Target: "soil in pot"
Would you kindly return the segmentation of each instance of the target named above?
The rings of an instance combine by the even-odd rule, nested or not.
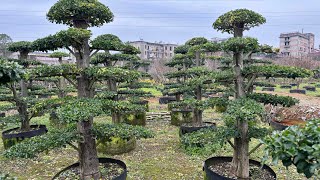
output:
[[[251,180],[275,180],[275,179],[271,173],[264,169],[261,169],[261,167],[257,165],[254,165],[250,164],[249,171],[249,175]],[[232,163],[230,162],[224,162],[222,163],[221,163],[209,166],[209,169],[214,172],[215,172],[221,176],[226,177],[232,179],[237,179],[237,177],[233,174],[229,172],[232,172]]]
[[[101,175],[101,180],[125,180],[127,174],[126,169],[126,165],[121,161],[115,159],[107,158],[99,158],[99,163],[100,163],[99,167]],[[60,172],[52,179],[56,180],[79,180],[80,178],[79,173],[80,175],[79,163],[76,163],[66,168]]]
[[[24,139],[31,138],[37,136],[43,135],[44,134],[48,131],[45,125],[31,125],[30,128],[31,128],[29,131],[25,132],[26,131],[21,131],[20,128],[16,128],[7,130],[2,132],[2,138],[5,150],[16,144],[24,140]]]
[[[204,172],[205,170],[205,175],[204,179],[207,180],[233,180],[237,179],[236,175],[234,174],[233,173],[231,168],[232,166],[232,157],[226,157],[220,156],[222,157],[213,157],[206,160],[205,160],[203,168]],[[250,180],[274,180],[276,179],[276,175],[275,173],[269,166],[265,165],[261,165],[261,163],[257,161],[253,160],[250,159],[249,162],[250,166],[249,167],[249,174]]]
[[[97,149],[99,153],[109,154],[110,155],[117,155],[127,153],[135,149],[136,147],[136,140],[134,137],[128,140],[127,139],[123,139],[119,137],[110,137],[112,138],[97,139]]]

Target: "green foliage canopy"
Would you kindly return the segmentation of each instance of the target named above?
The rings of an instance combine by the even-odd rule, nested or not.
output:
[[[218,30],[219,31],[226,32],[230,34],[234,33],[235,28],[240,28],[243,30],[248,30],[253,27],[258,26],[265,23],[266,19],[261,15],[253,11],[246,9],[235,9],[237,10],[230,11],[220,16],[213,24],[214,29]]]
[[[70,26],[74,26],[74,22],[80,21],[84,21],[89,27],[99,26],[97,27],[101,26],[105,23],[113,22],[113,14],[108,7],[101,3],[97,0],[59,0],[56,4],[52,6],[47,14],[47,19],[51,22],[59,24],[65,24]]]

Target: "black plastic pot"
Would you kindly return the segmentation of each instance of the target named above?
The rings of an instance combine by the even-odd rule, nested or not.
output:
[[[122,161],[116,159],[108,158],[97,158],[99,159],[99,163],[104,164],[108,163],[112,163],[120,165],[124,170],[124,172],[117,177],[112,180],[126,180],[127,174],[127,168],[126,164]],[[73,168],[79,167],[79,162],[76,163],[71,165],[65,168],[61,171],[56,174],[52,179],[53,180],[59,177],[63,172]]]
[[[163,96],[165,97],[160,97],[159,99],[159,103],[162,104],[167,104],[173,101],[176,101],[176,97],[172,96]]]
[[[314,91],[312,92],[316,91],[316,87],[312,86],[304,86],[306,87],[302,87],[309,91]]]
[[[2,139],[4,144],[4,148],[7,149],[16,144],[22,141],[27,138],[31,138],[33,137],[42,135],[48,132],[48,131],[45,125],[32,125],[29,127],[33,128],[37,128],[37,129],[26,132],[23,132],[14,134],[10,134],[10,132],[16,130],[20,129],[20,127],[19,127],[12,129],[7,130],[2,132]]]
[[[203,172],[204,170],[205,172],[205,180],[233,180],[235,179],[228,178],[220,175],[216,173],[209,169],[210,166],[214,164],[217,164],[225,162],[230,162],[232,161],[232,157],[213,157],[208,159],[204,162]],[[275,180],[276,178],[276,174],[269,166],[265,165],[263,165],[262,168],[269,172],[274,178]],[[249,162],[252,166],[253,165],[261,166],[261,163],[257,161],[253,160],[250,159]]]
[[[289,85],[293,86],[297,86],[299,84],[293,83]]]
[[[274,130],[278,130],[281,131],[287,128],[288,127],[290,127],[285,125],[284,125],[278,122],[272,120],[270,121],[270,125]]]
[[[3,111],[1,114],[0,112],[0,117],[5,117],[5,113]]]
[[[295,93],[302,94],[306,94],[306,90],[294,89],[295,90],[290,90],[290,93]]]
[[[216,123],[208,122],[204,122],[202,126],[196,127],[184,125],[184,124],[180,126],[180,133],[178,134],[183,135],[189,133],[190,133],[206,128],[212,128],[212,129],[216,128]]]
[[[274,91],[276,89],[272,87],[265,87],[261,89],[263,90],[261,91]]]
[[[280,87],[280,88],[285,89],[291,89],[293,87],[290,85],[283,85],[281,86]]]

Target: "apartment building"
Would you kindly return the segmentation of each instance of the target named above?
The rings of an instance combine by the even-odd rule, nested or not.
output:
[[[314,34],[310,33],[290,32],[292,33],[284,33],[280,34],[280,52],[282,56],[285,56],[297,58],[305,57],[306,56],[314,51],[314,46],[315,38]]]
[[[141,52],[139,55],[141,59],[147,60],[166,59],[171,59],[174,55],[174,49],[179,45],[175,44],[171,44],[159,42],[155,42],[153,43],[140,40],[141,41],[136,41],[128,42],[132,45],[141,51]]]

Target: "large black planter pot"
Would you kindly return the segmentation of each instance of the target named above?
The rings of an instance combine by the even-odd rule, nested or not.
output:
[[[235,179],[228,178],[220,175],[216,173],[209,169],[210,166],[214,164],[217,164],[225,162],[230,162],[232,161],[232,157],[214,157],[207,159],[204,163],[204,165],[203,170],[205,171],[205,175],[204,179],[207,180],[233,180]],[[276,175],[274,171],[268,166],[267,165],[263,165],[262,168],[269,172],[274,178],[275,179],[276,179]],[[250,165],[256,165],[261,167],[261,163],[257,161],[253,160],[250,159],[249,161]]]
[[[302,94],[306,94],[306,90],[294,89],[295,90],[290,90],[290,93],[295,93]]]
[[[270,126],[275,130],[279,130],[280,131],[284,130],[288,127],[290,127],[285,125],[284,125],[278,122],[271,120],[270,122]]]
[[[208,128],[212,128],[212,129],[216,128],[216,123],[208,122],[203,122],[203,125],[198,127],[189,126],[186,124],[184,124],[180,126],[180,130],[179,134],[180,136],[185,134],[190,133],[203,129]]]
[[[99,159],[99,163],[101,164],[112,163],[120,165],[124,170],[122,174],[121,174],[117,177],[113,178],[113,180],[126,180],[127,174],[127,169],[126,164],[122,161],[116,159],[108,158],[97,158]],[[71,165],[65,168],[54,176],[52,179],[53,180],[57,179],[62,173],[70,169],[75,168],[80,166],[79,162],[76,163]]]
[[[275,88],[273,87],[266,87],[262,88],[262,91],[275,91]]]
[[[2,132],[2,138],[5,150],[16,144],[22,141],[27,138],[31,138],[33,137],[42,135],[48,132],[48,131],[45,125],[31,125],[30,127],[34,129],[36,129],[26,132],[17,133],[15,134],[11,134],[10,132],[20,129],[20,127],[12,129],[7,130]]]
[[[176,101],[176,97],[174,96],[163,96],[165,97],[160,97],[159,100],[159,104],[167,104],[171,102]]]

